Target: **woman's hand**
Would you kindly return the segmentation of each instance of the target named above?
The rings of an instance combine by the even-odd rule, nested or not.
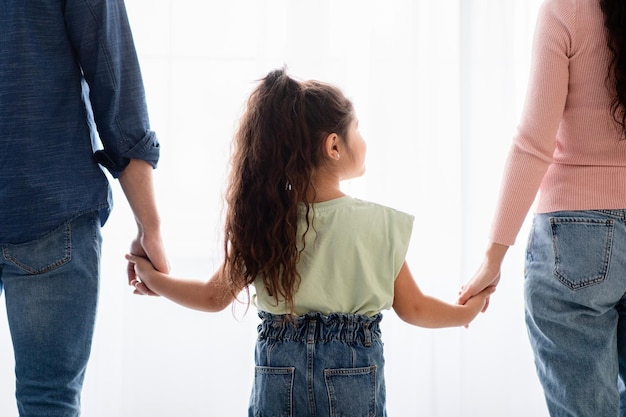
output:
[[[500,280],[500,271],[501,265],[507,250],[508,246],[496,243],[492,243],[487,250],[485,258],[478,270],[467,284],[463,285],[459,293],[458,304],[465,304],[469,299],[478,294],[488,287],[496,287]],[[489,305],[489,298],[487,296],[482,312],[486,311]]]

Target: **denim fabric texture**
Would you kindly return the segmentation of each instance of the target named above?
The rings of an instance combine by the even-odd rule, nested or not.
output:
[[[143,159],[155,166],[159,155],[159,145],[154,133],[150,131],[142,80],[123,0],[3,0],[0,16],[0,145],[0,243],[23,243],[43,235],[76,215],[99,209],[103,225],[111,208],[110,189],[99,163],[107,167],[114,177],[118,176],[131,159]]]
[[[626,210],[600,210],[596,211],[574,211],[539,214],[535,216],[526,252],[525,285],[526,321],[538,375],[543,388],[551,417],[611,417],[626,416],[626,411],[620,405],[620,397],[623,393],[623,380],[626,375],[626,303],[624,296],[626,289]]]
[[[383,346],[379,324],[382,318],[381,314],[371,317],[361,315],[341,314],[324,315],[317,313],[310,313],[296,318],[259,312],[262,322],[258,328],[258,337],[255,354],[255,375],[249,410],[249,417],[337,417],[341,416],[360,417],[386,417],[386,396],[385,392]]]
[[[100,222],[96,211],[74,219],[42,237],[30,242],[16,245],[1,244],[0,273],[0,293],[4,289],[7,312],[15,356],[16,394],[18,409],[21,417],[76,417],[80,415],[80,395],[87,362],[89,358],[97,304],[101,247]]]

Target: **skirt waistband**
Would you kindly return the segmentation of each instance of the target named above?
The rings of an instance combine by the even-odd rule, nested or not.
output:
[[[372,317],[355,314],[334,313],[327,315],[315,312],[296,317],[285,315],[276,315],[262,311],[258,313],[262,321],[258,328],[258,338],[308,343],[337,341],[347,343],[357,343],[369,347],[373,341],[380,340],[381,336],[380,323],[383,317],[380,313]]]

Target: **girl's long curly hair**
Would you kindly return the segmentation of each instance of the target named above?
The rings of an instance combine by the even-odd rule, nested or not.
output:
[[[310,225],[308,207],[315,195],[312,178],[316,170],[323,167],[323,143],[328,134],[335,133],[345,141],[349,124],[354,116],[352,103],[335,86],[315,81],[298,81],[288,76],[284,68],[271,72],[261,80],[250,96],[233,140],[231,167],[226,194],[226,209],[224,247],[225,255],[224,272],[233,292],[237,293],[258,278],[262,280],[268,292],[277,302],[284,301],[294,311],[293,301],[300,279],[296,265],[304,244],[298,250],[298,208],[302,203],[306,207],[307,231]]]
[[[607,45],[611,53],[611,59],[608,70],[607,79],[610,87],[614,93],[611,105],[611,109],[614,119],[620,126],[626,137],[626,2],[623,0],[600,0],[600,6],[604,15],[604,24],[607,31]]]

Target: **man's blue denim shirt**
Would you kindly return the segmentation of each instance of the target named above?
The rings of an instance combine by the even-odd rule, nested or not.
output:
[[[88,211],[99,210],[103,225],[111,208],[111,191],[106,177],[100,166],[104,166],[116,178],[133,158],[145,160],[155,167],[159,157],[159,145],[155,135],[150,129],[141,74],[123,0],[3,0],[0,15],[0,243],[18,243],[28,241],[46,233],[70,219]]]

